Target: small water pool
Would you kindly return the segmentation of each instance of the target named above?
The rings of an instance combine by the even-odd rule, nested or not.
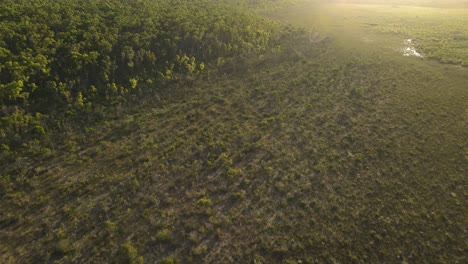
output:
[[[424,56],[419,52],[417,51],[413,40],[411,39],[405,39],[404,42],[404,47],[401,51],[401,52],[403,55],[404,56],[413,56],[422,58]]]

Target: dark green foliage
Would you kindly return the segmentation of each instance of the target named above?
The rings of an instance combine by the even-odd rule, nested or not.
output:
[[[128,94],[134,94],[138,91],[155,91],[170,81],[204,73],[211,69],[205,66],[218,59],[267,49],[277,37],[275,32],[278,24],[270,20],[256,16],[242,7],[233,4],[228,1],[198,0],[189,2],[172,0],[150,1],[74,1],[70,0],[50,1],[3,1],[0,10],[1,23],[0,46],[0,143],[5,144],[16,150],[24,143],[40,138],[57,125],[57,120],[88,114],[101,105],[118,104],[125,102]],[[53,123],[40,129],[38,125],[44,119],[35,117],[39,113]]]

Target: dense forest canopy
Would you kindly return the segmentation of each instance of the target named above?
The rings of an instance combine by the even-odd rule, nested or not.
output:
[[[49,128],[45,121],[51,116],[55,119],[72,116],[81,111],[105,104],[118,104],[132,91],[158,89],[165,82],[208,72],[210,67],[223,64],[226,58],[242,53],[257,52],[273,45],[278,37],[278,24],[249,12],[247,7],[260,6],[267,1],[241,1],[235,5],[227,1],[200,0],[190,1],[165,0],[161,1],[141,0],[101,0],[75,1],[71,0],[49,1],[22,1],[6,0],[0,7],[0,103],[2,107],[0,115],[0,142],[5,150],[16,149],[29,140],[42,138]]]

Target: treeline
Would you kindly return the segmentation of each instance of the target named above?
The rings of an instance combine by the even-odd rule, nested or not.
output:
[[[169,81],[201,74],[224,62],[225,58],[244,53],[263,51],[273,45],[277,37],[278,24],[270,20],[260,17],[249,11],[249,7],[264,5],[268,0],[240,0],[236,1],[202,0],[183,1],[177,0],[86,0],[82,1],[68,0],[28,0],[22,1],[4,0],[0,6],[0,148],[2,158],[15,157],[20,149],[34,149],[51,129],[60,129],[60,120],[92,111],[97,106],[120,104],[132,91],[157,89]]]

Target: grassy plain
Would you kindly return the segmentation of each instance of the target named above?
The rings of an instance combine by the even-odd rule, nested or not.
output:
[[[397,48],[408,38],[415,38],[422,49],[432,47],[419,36],[437,37],[437,29],[417,24],[406,31],[405,22],[391,27],[398,30],[397,34],[387,32],[389,18],[398,21],[415,17],[411,7],[398,7],[408,12],[394,13],[391,8],[355,5],[325,5],[320,8],[310,2],[275,11],[270,16],[306,29],[301,31],[291,29],[280,48],[263,54],[253,54],[230,61],[217,72],[198,80],[176,83],[136,106],[112,111],[104,121],[66,135],[66,145],[56,149],[57,157],[40,161],[30,170],[18,160],[16,184],[2,185],[4,197],[1,221],[0,263],[46,262],[69,263],[140,262],[159,263],[466,263],[466,219],[468,128],[468,72],[466,68],[401,55]]]
[[[323,1],[309,1],[307,5],[302,4],[277,13],[273,16],[293,24],[302,26],[309,30],[316,30],[333,35],[333,37],[346,41],[344,45],[349,47],[351,43],[357,45],[359,49],[374,49],[383,53],[388,52],[400,51],[406,48],[403,41],[410,38],[414,46],[426,59],[433,59],[443,63],[468,66],[468,32],[466,28],[468,24],[468,8],[442,8],[396,5],[326,4],[319,4]]]

